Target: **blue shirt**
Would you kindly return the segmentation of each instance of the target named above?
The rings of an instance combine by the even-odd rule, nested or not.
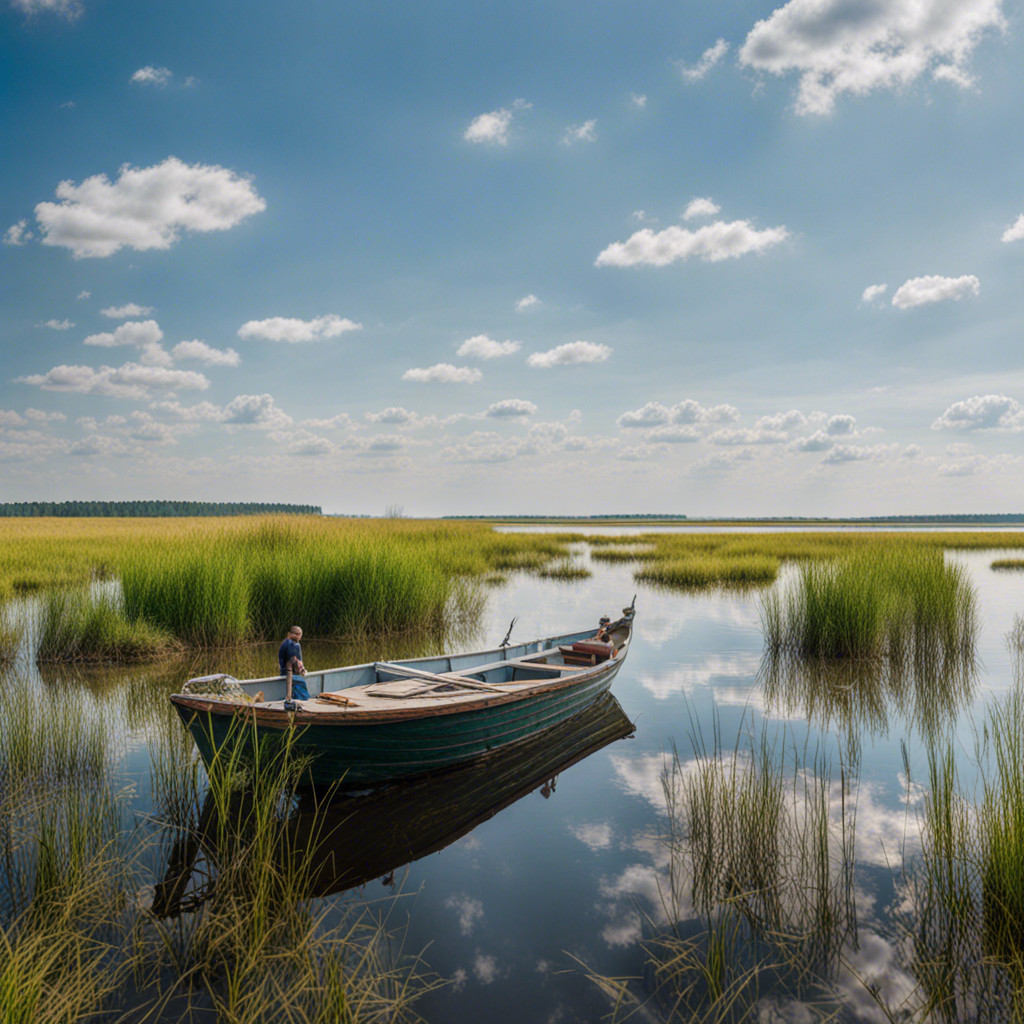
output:
[[[287,637],[279,647],[279,665],[281,675],[286,675],[289,662],[294,658],[302,659],[301,647],[299,643]]]

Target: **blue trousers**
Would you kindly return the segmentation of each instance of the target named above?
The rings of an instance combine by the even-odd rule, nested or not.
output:
[[[293,675],[292,684],[292,697],[296,700],[311,700],[304,677],[297,675]]]

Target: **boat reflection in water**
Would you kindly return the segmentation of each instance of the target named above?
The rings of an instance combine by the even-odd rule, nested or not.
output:
[[[341,791],[326,797],[313,791],[300,792],[283,821],[277,846],[282,869],[300,865],[307,896],[316,897],[336,893],[389,874],[399,868],[450,845],[505,808],[537,789],[549,796],[556,776],[609,744],[632,734],[635,729],[612,694],[606,693],[577,715],[521,740],[448,770],[356,794]],[[156,886],[152,910],[157,917],[170,917],[194,910],[212,896],[216,883],[217,841],[226,834],[211,793],[207,793],[197,825],[174,843],[163,882]],[[248,793],[242,789],[232,798],[232,814],[245,821]]]

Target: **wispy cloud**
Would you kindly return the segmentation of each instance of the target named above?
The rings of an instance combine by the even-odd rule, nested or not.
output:
[[[690,65],[680,62],[678,66],[684,79],[689,82],[696,82],[704,79],[707,75],[725,55],[729,49],[729,43],[723,39],[718,39],[715,44],[703,52],[696,64]]]
[[[477,368],[467,367],[457,367],[451,364],[440,363],[428,368],[413,368],[406,371],[402,376],[403,380],[425,383],[460,383],[471,384],[479,382],[484,374]]]
[[[966,275],[956,278],[937,276],[932,275],[914,278],[907,281],[894,293],[891,304],[901,309],[906,309],[922,305],[945,301],[959,301],[963,298],[980,295],[980,284],[978,278],[972,275]]]
[[[135,303],[128,303],[119,307],[112,306],[100,310],[100,314],[105,317],[113,319],[122,319],[147,315],[153,312],[153,307],[139,305]],[[89,293],[84,293],[87,298]]]
[[[597,122],[595,118],[584,122],[578,125],[571,125],[567,127],[562,139],[562,143],[566,145],[571,145],[578,142],[586,142],[591,143],[596,142],[597,138],[596,127]]]
[[[170,81],[173,75],[172,71],[165,67],[147,65],[135,71],[130,79],[131,83],[161,87],[165,87]]]
[[[645,228],[635,233],[627,241],[613,243],[599,253],[594,265],[622,267],[639,265],[664,266],[679,260],[697,258],[710,263],[761,252],[784,241],[790,235],[785,226],[756,230],[748,220],[728,222],[717,221],[693,231],[675,225],[658,232]]]

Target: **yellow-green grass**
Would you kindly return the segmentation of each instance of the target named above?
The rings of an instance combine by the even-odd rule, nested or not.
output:
[[[122,598],[115,594],[97,594],[83,588],[60,588],[43,594],[35,616],[36,656],[39,662],[98,661],[120,662],[134,661],[168,655],[180,650],[180,644],[170,632],[140,618],[129,619],[126,615]]]
[[[13,661],[20,651],[24,635],[24,623],[15,616],[8,604],[0,603],[0,663],[5,663]]]
[[[206,787],[214,825],[198,823],[197,766],[163,758],[153,769],[153,790],[159,792],[158,775],[177,775],[176,790],[187,798],[175,807],[178,829],[165,833],[131,822],[127,792],[118,790],[111,759],[103,753],[95,771],[82,771],[83,758],[63,753],[66,746],[91,748],[94,725],[75,699],[51,702],[42,716],[37,701],[15,691],[6,700],[0,735],[0,1019],[5,1024],[74,1024],[102,1020],[192,1022],[212,1016],[232,1024],[326,1024],[417,1020],[413,1002],[437,981],[427,976],[419,958],[403,956],[380,913],[354,898],[326,903],[310,898],[308,866],[287,855],[285,818],[294,798],[294,780],[301,767],[286,746],[261,759],[256,772],[232,758],[212,766]],[[147,882],[163,879],[172,837],[187,843],[210,840],[201,867],[208,882],[181,915],[160,920],[150,909]],[[55,747],[48,737],[51,731],[62,738]]]
[[[991,568],[995,570],[1024,570],[1024,559],[1018,558],[995,559],[991,564]]]
[[[1024,750],[1024,692],[1019,683],[987,715],[979,749],[980,784],[964,785],[956,770],[955,741],[949,739],[929,750],[928,790],[922,814],[922,850],[904,865],[907,882],[903,921],[910,973],[916,978],[921,996],[919,1019],[943,1021],[977,1020],[978,1007],[989,1001],[998,1012],[989,1019],[1020,1020],[1024,1011],[1024,781],[1020,772]]]
[[[768,652],[823,658],[886,658],[897,663],[938,650],[948,661],[973,651],[977,632],[977,596],[966,569],[959,563],[946,561],[941,550],[921,546],[892,544],[887,548],[866,548],[838,560],[808,562],[800,566],[797,583],[784,592],[773,590],[761,600],[762,627]]]
[[[501,534],[482,524],[397,520],[343,520],[314,517],[270,517],[189,520],[29,520],[0,522],[0,589],[9,592],[31,586],[67,588],[110,576],[120,583],[125,620],[140,637],[137,654],[152,648],[161,632],[191,646],[230,645],[279,638],[293,623],[302,625],[308,637],[348,638],[446,631],[479,613],[482,600],[477,584],[486,577],[516,569],[538,570],[567,556],[575,534]],[[82,642],[71,642],[66,631],[54,630],[42,657],[119,657],[132,646],[131,632],[124,632],[109,600],[94,597],[86,617],[105,628],[87,628],[76,618]],[[58,624],[70,616],[50,616]]]
[[[774,582],[783,563],[828,560],[885,552],[894,547],[933,550],[1024,549],[1024,534],[1011,532],[873,531],[837,531],[751,532],[739,530],[713,533],[647,532],[627,536],[593,535],[586,537],[595,561],[635,561],[639,563],[634,575],[635,580],[685,589],[729,584],[758,585]]]
[[[542,578],[566,581],[572,581],[590,578],[592,574],[588,568],[570,559],[566,559],[549,563],[537,571],[537,575]]]
[[[677,755],[662,776],[669,828],[662,842],[668,869],[659,882],[656,909],[645,925],[645,991],[652,992],[660,1020],[686,1022],[756,1021],[763,996],[821,1006],[823,1020],[838,1009],[838,999],[824,997],[846,950],[856,947],[857,922],[854,895],[855,810],[852,802],[835,805],[834,793],[847,791],[851,776],[842,768],[834,780],[825,762],[798,749],[782,735],[781,739],[751,738],[749,747],[702,753],[684,766]],[[591,978],[617,998],[615,1021],[630,1019],[635,1008],[624,985],[591,973]]]

